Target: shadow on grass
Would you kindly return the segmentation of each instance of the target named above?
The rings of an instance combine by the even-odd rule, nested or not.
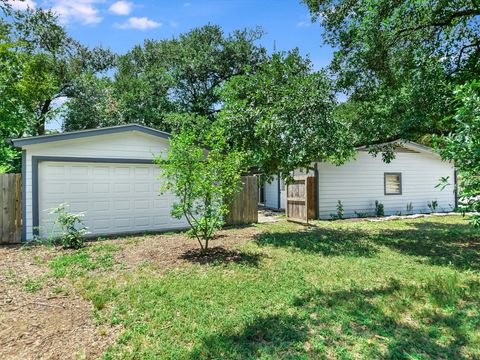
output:
[[[408,255],[426,257],[431,265],[452,265],[457,268],[463,270],[480,270],[480,231],[467,224],[448,224],[436,222],[422,222],[410,221],[406,223],[411,229],[390,229],[382,230],[377,236],[373,236],[372,239],[377,244],[386,246]]]
[[[359,227],[358,229],[347,228],[315,228],[308,230],[280,232],[269,232],[260,234],[255,237],[257,244],[291,248],[297,250],[320,254],[324,256],[345,256],[366,257],[375,255],[379,246],[385,246],[407,255],[425,257],[429,264],[442,266],[451,265],[462,270],[480,270],[480,231],[467,224],[447,224],[433,221],[421,222],[413,220],[405,223],[409,228],[394,228],[381,223],[377,229],[371,230]]]
[[[263,256],[262,254],[242,252],[242,251],[226,249],[222,247],[214,247],[205,252],[200,249],[195,249],[189,250],[179,257],[192,263],[202,264],[223,265],[235,263],[236,264],[240,264],[257,267]]]
[[[392,280],[383,287],[368,289],[357,288],[328,292],[313,290],[293,300],[289,311],[284,310],[285,315],[261,316],[241,326],[231,326],[230,330],[218,332],[200,339],[190,354],[191,359],[289,358],[371,358],[394,359],[421,358],[462,359],[475,358],[475,340],[474,335],[478,320],[468,315],[477,300],[479,295],[458,297],[452,311],[443,311],[439,308],[424,307],[431,294],[426,286],[403,285],[397,280]]]
[[[306,325],[303,320],[295,316],[287,315],[270,315],[272,316],[259,317],[249,322],[239,330],[228,333],[218,333],[201,339],[197,347],[193,349],[190,355],[190,359],[250,359],[259,358],[260,354],[264,355],[273,355],[273,358],[297,358],[303,351],[303,344],[307,338],[307,330]]]
[[[309,328],[320,329],[323,337],[330,339],[340,339],[339,343],[351,341],[355,343],[367,342],[375,345],[368,348],[368,357],[388,359],[421,358],[435,358],[458,359],[468,358],[462,351],[464,346],[476,347],[470,342],[471,336],[474,332],[476,320],[467,315],[470,309],[456,306],[454,311],[442,312],[431,308],[422,310],[421,319],[410,319],[410,311],[416,306],[422,307],[431,294],[426,289],[413,286],[402,286],[394,280],[390,286],[373,289],[354,289],[331,292],[314,291],[300,298],[295,299],[294,304],[315,315],[310,317]],[[479,299],[469,298],[471,304]]]
[[[255,241],[260,245],[271,245],[277,247],[286,247],[301,251],[316,253],[326,256],[361,256],[366,257],[373,256],[378,250],[363,231],[338,230],[319,228],[311,228],[309,230],[282,232],[268,232],[259,234],[255,236]]]

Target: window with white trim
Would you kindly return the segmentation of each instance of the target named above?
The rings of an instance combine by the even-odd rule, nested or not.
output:
[[[400,173],[384,173],[384,194],[387,195],[401,195],[402,193],[402,174]]]

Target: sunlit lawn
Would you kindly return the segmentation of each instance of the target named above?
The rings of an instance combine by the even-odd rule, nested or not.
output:
[[[117,342],[103,356],[108,359],[165,359],[324,358],[355,359],[390,358],[401,359],[480,358],[480,234],[458,216],[387,222],[318,222],[315,227],[307,228],[286,222],[258,225],[261,232],[239,248],[241,258],[234,261],[205,264],[195,263],[161,272],[155,263],[143,262],[130,271],[115,271],[116,248],[98,244],[73,254],[61,255],[49,264],[55,277],[69,279],[83,296],[94,304],[96,317],[101,324],[122,325],[123,331]]]

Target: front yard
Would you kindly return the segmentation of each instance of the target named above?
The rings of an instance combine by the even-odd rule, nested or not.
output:
[[[195,242],[179,234],[154,235],[97,241],[78,251],[68,251],[42,247],[0,248],[0,291],[1,301],[0,358],[39,358],[172,359],[317,358],[472,359],[480,357],[480,232],[471,228],[460,216],[385,222],[317,222],[315,227],[308,228],[283,221],[224,231],[211,245],[215,247],[208,257],[199,256]]]

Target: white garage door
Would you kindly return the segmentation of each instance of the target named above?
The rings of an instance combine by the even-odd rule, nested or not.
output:
[[[132,164],[78,163],[64,162],[39,162],[38,193],[40,236],[49,236],[52,232],[53,217],[48,211],[62,203],[69,205],[69,211],[74,213],[83,212],[85,224],[88,226],[90,234],[95,235],[149,231],[158,231],[187,227],[185,219],[177,220],[170,216],[171,205],[174,200],[174,196],[167,194],[159,195],[159,169],[154,165]]]

